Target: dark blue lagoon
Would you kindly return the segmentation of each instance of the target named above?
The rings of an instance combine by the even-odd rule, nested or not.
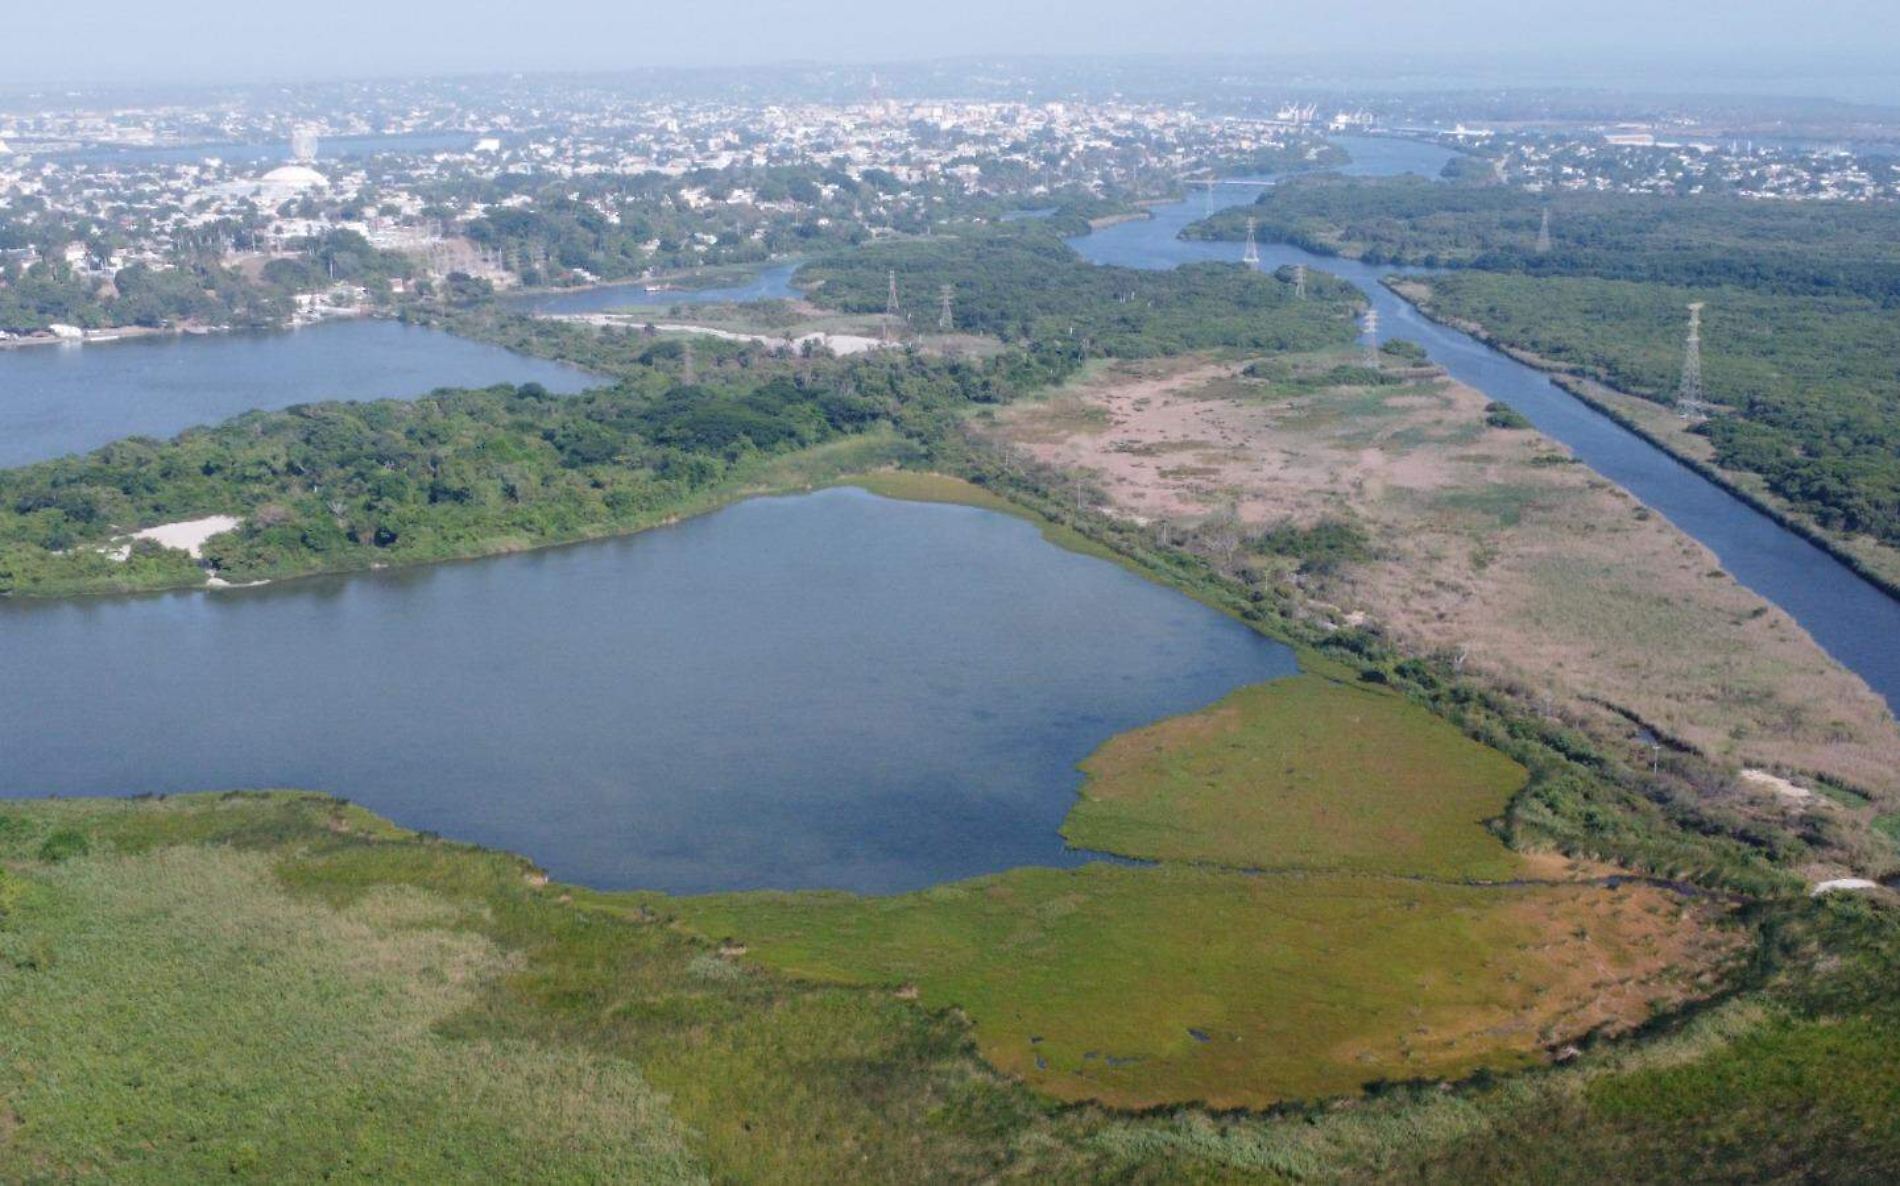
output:
[[[139,338],[83,345],[39,345],[0,351],[0,466],[15,466],[92,448],[132,435],[170,436],[187,427],[218,422],[253,409],[276,409],[323,399],[367,399],[416,396],[437,388],[535,382],[562,393],[582,390],[593,381],[587,372],[430,329],[381,320],[351,320],[316,325],[292,331]]]
[[[1057,832],[1080,782],[1075,764],[1112,735],[1296,670],[1290,651],[1180,594],[1046,542],[1028,522],[973,508],[900,502],[845,489],[749,502],[644,536],[460,565],[227,592],[0,606],[0,651],[10,672],[33,672],[0,690],[0,795],[109,794],[268,786],[311,787],[347,796],[406,825],[526,853],[560,877],[593,885],[691,892],[771,887],[894,892],[1027,864],[1074,865]]]

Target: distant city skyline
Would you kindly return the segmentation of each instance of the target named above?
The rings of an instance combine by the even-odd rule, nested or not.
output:
[[[1370,71],[1408,56],[1414,70],[1441,60],[1460,78],[1525,83],[1686,86],[1900,103],[1900,85],[1885,79],[1900,48],[1900,5],[1869,0],[1742,0],[1665,4],[1620,0],[1583,4],[1545,0],[1447,0],[1427,5],[1389,0],[1353,0],[1327,5],[1231,0],[1182,0],[1162,10],[1133,0],[1094,0],[1086,4],[1029,0],[970,0],[928,6],[879,0],[810,0],[795,7],[758,0],[703,0],[693,5],[630,5],[599,0],[335,0],[308,10],[228,0],[198,0],[184,8],[126,0],[96,0],[83,6],[16,0],[0,28],[15,49],[6,74],[13,84],[212,83],[507,71],[596,71],[635,67],[743,65],[804,61],[858,64],[967,55],[1217,53],[1312,59],[1338,71],[1357,59]]]

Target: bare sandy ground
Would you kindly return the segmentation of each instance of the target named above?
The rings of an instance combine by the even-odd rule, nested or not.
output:
[[[1783,810],[1821,809],[1828,801],[1791,795],[1782,786],[1739,776],[1743,768],[1783,775],[1830,777],[1892,802],[1900,786],[1900,732],[1880,698],[1822,652],[1799,625],[1725,574],[1712,554],[1534,431],[1487,428],[1484,395],[1451,382],[1305,392],[1241,377],[1229,364],[1179,360],[1118,366],[1048,402],[1012,408],[996,430],[1044,462],[1092,473],[1121,514],[1190,522],[1229,508],[1254,527],[1340,518],[1360,524],[1374,542],[1375,559],[1305,583],[1335,606],[1342,625],[1360,614],[1413,649],[1447,653],[1610,736],[1640,745],[1631,716],[1736,768],[1732,795]]]
[[[104,551],[111,558],[122,561],[129,557],[132,541],[151,540],[164,547],[186,551],[193,559],[203,559],[203,546],[211,537],[236,529],[242,520],[231,516],[219,515],[199,519],[155,526],[141,530],[120,538],[122,542]]]
[[[156,526],[134,533],[133,538],[153,540],[165,547],[184,550],[195,559],[202,559],[203,544],[212,537],[236,529],[242,521],[234,516],[217,515],[200,519]]]

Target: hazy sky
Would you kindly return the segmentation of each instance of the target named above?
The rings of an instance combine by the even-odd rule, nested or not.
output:
[[[1505,60],[1600,54],[1607,64],[1636,57],[1649,64],[1693,53],[1701,67],[1731,56],[1739,74],[1758,74],[1765,61],[1824,78],[1836,62],[1900,61],[1900,0],[1309,0],[929,0],[663,0],[316,0],[305,4],[244,0],[5,0],[0,3],[0,43],[9,47],[0,82],[193,80],[211,81],[518,70],[590,70],[653,65],[739,64],[797,59],[854,62],[990,53],[1116,53],[1195,52],[1342,55],[1365,49],[1493,55]]]

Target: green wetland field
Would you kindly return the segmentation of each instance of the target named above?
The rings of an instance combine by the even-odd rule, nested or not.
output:
[[[590,367],[612,381],[571,400],[523,387],[288,410],[0,475],[0,589],[29,596],[201,584],[207,570],[160,548],[109,562],[97,550],[131,527],[221,512],[245,523],[206,547],[217,573],[256,580],[477,555],[637,529],[758,491],[849,479],[885,495],[966,503],[1031,519],[1052,542],[1116,561],[1295,647],[1303,673],[1116,737],[1092,755],[1062,835],[1106,859],[1075,869],[1025,868],[887,898],[813,892],[672,897],[553,883],[525,858],[402,829],[338,798],[296,790],[0,803],[0,1177],[25,1182],[326,1181],[772,1182],[1885,1182],[1900,1177],[1900,919],[1889,894],[1809,896],[1803,870],[1845,843],[1822,828],[1705,794],[1727,773],[1692,751],[1634,757],[1439,655],[1407,654],[1377,631],[1322,618],[1296,575],[1353,549],[1337,524],[1239,532],[1230,523],[1152,524],[1109,513],[1087,478],[1031,463],[969,429],[995,407],[1085,378],[1098,360],[1209,350],[1232,362],[1351,344],[1356,297],[1321,285],[1297,302],[1283,280],[1219,267],[1151,283],[1101,268],[1074,290],[1040,231],[981,237],[959,254],[932,240],[881,248],[874,267],[818,265],[838,309],[865,305],[893,257],[926,283],[954,271],[1003,349],[977,361],[910,349],[854,360],[788,357],[706,341],[691,362],[676,339],[542,323],[477,306],[445,315],[462,331]],[[1203,320],[1199,301],[1245,312]]]
[[[1736,990],[1641,1039],[1593,1045],[1565,1067],[1544,1070],[1533,1028],[1504,1050],[1489,1032],[1527,1006],[1534,1023],[1567,1024],[1540,1011],[1577,984],[1560,948],[1584,930],[1616,933],[1632,966],[1667,956],[1691,929],[1732,958],[1722,925],[1665,890],[1587,885],[1497,888],[1335,875],[1256,876],[1193,864],[1021,872],[895,899],[760,895],[678,901],[549,885],[523,860],[400,831],[328,797],[290,792],[11,805],[0,828],[4,899],[6,1164],[17,1181],[337,1180],[758,1181],[1459,1181],[1467,1174],[1582,1183],[1640,1157],[1638,1181],[1722,1180],[1760,1167],[1764,1136],[1787,1177],[1825,1157],[1844,1171],[1818,1180],[1878,1182],[1900,1162],[1891,1116],[1899,1019],[1888,991],[1900,940],[1891,911],[1858,899],[1786,904],[1761,924],[1759,952],[1726,976]],[[1467,1078],[1452,1092],[1401,1081],[1437,1073]],[[1233,1111],[1284,1094],[1291,1108]],[[1218,1110],[1159,1102],[1197,1097]]]

